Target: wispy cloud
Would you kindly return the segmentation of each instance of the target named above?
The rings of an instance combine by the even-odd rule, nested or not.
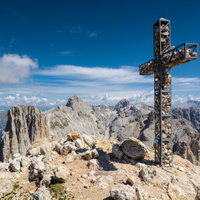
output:
[[[10,42],[9,45],[11,49],[13,46],[13,44],[15,41],[14,37]]]
[[[188,83],[192,83],[197,84],[195,83],[200,83],[200,78],[194,77],[194,78],[180,77],[182,78],[174,77],[173,78],[173,83],[178,84]]]
[[[34,60],[25,55],[21,56],[20,56],[17,54],[5,54],[1,57],[0,58],[0,72],[1,70],[0,77],[0,83],[5,83],[3,84],[10,83],[18,83],[23,80],[29,77],[31,72],[31,69],[39,67],[36,59]]]
[[[195,92],[200,92],[200,78],[196,77],[191,78],[185,77],[173,77],[172,81],[173,87],[173,91],[178,92],[192,92],[197,91]]]
[[[35,74],[40,75],[47,76],[64,77],[67,79],[73,77],[74,79],[83,80],[93,80],[97,81],[97,80],[105,82],[114,83],[126,84],[131,83],[153,83],[153,78],[151,77],[140,76],[137,67],[127,66],[123,66],[119,68],[113,68],[93,67],[86,67],[70,65],[59,65],[50,69],[42,70],[35,72]]]

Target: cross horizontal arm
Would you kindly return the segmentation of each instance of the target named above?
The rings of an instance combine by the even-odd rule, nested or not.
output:
[[[161,57],[161,67],[166,69],[174,67],[178,65],[180,65],[193,60],[198,59],[198,44],[192,43],[183,43],[183,44],[176,47],[165,52]]]
[[[154,73],[154,67],[156,64],[156,63],[155,59],[151,59],[153,60],[148,61],[143,64],[139,66],[140,75],[149,75]]]
[[[161,61],[161,68],[166,69],[168,69],[174,67],[178,65],[183,64],[192,60],[194,60],[198,58],[198,44],[194,43],[183,43],[183,44],[171,49],[167,51],[160,57]],[[154,68],[158,67],[159,56],[139,66],[140,74],[141,75],[149,75],[154,73]]]

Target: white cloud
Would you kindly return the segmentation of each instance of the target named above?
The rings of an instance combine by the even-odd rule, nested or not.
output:
[[[2,98],[0,98],[0,103],[1,107],[11,107],[17,104],[24,105],[32,105],[40,107],[49,107],[56,106],[62,104],[66,104],[66,100],[62,99],[58,99],[54,100],[52,99],[42,98],[34,96],[29,96],[31,97],[23,96],[21,98],[19,94],[16,94],[16,96],[9,96]]]
[[[91,104],[96,105],[102,104],[109,105],[115,105],[122,99],[126,99],[130,101],[130,103],[135,104],[139,102],[153,103],[154,99],[154,91],[147,92],[145,91],[138,91],[134,94],[129,96],[128,95],[124,96],[111,96],[107,94],[106,94],[103,96],[93,96],[85,97],[84,99]]]
[[[67,79],[71,77],[73,77],[73,79],[84,80],[91,80],[107,82],[112,83],[128,84],[131,83],[153,83],[153,77],[139,76],[139,72],[137,67],[127,66],[123,66],[119,68],[113,68],[93,67],[86,67],[70,65],[59,65],[49,69],[45,70],[41,70],[35,73],[38,75],[50,76],[61,77]]]
[[[0,74],[0,83],[18,83],[26,78],[27,78],[31,75],[30,74],[32,68],[37,68],[38,66],[37,60],[33,60],[31,59],[27,56],[26,55],[20,56],[17,54],[4,54],[3,57],[0,58],[0,69],[1,73]]]

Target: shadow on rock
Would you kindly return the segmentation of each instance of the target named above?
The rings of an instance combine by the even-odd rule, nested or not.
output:
[[[113,198],[109,197],[105,198],[102,200],[113,200]]]
[[[102,149],[98,148],[97,149],[99,156],[99,158],[98,158],[100,170],[109,171],[116,171],[117,169],[110,161],[110,155],[103,151]]]

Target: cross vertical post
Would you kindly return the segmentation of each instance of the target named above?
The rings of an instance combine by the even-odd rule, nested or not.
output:
[[[153,25],[154,45],[154,59],[151,60],[139,66],[140,71],[140,75],[147,75],[154,74],[154,105],[155,135],[154,145],[155,149],[155,163],[161,165],[159,166],[166,165],[173,166],[173,143],[172,138],[173,134],[172,129],[172,105],[171,101],[172,99],[171,72],[171,68],[198,58],[198,44],[192,43],[185,43],[176,47],[171,47],[171,24],[169,20],[161,18]]]

